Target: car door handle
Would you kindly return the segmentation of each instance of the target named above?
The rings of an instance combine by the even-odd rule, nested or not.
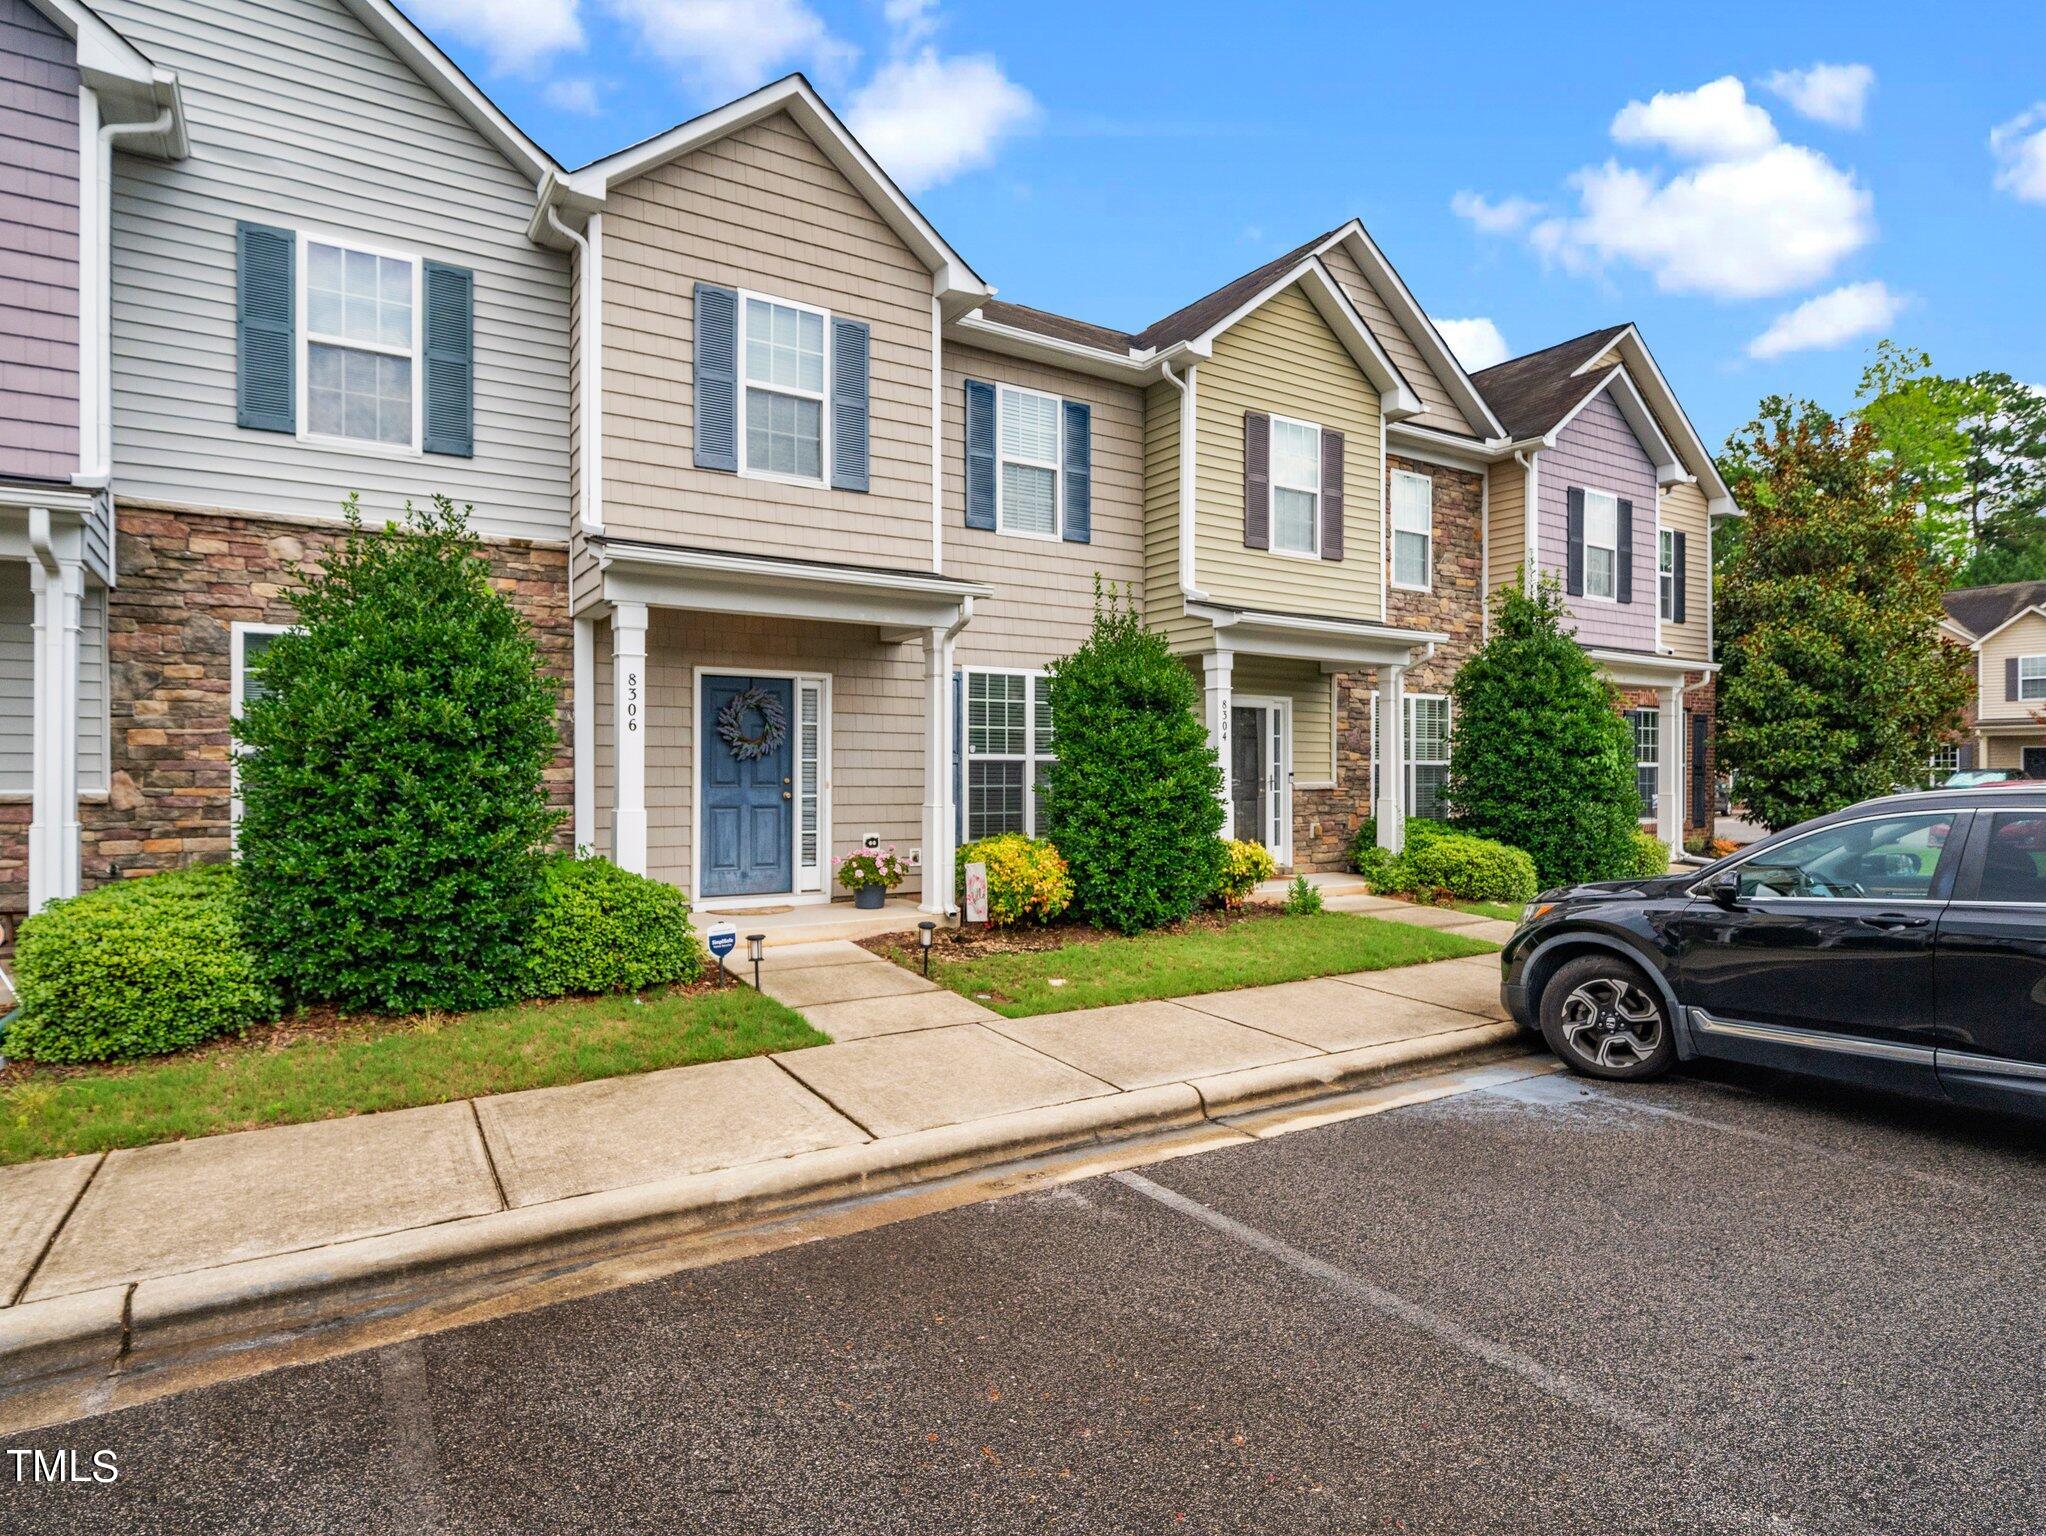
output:
[[[1868,926],[1884,929],[1922,928],[1928,925],[1929,918],[1896,913],[1884,913],[1865,917],[1861,920]]]

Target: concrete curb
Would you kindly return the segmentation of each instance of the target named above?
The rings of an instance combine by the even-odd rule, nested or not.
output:
[[[1094,1144],[1124,1143],[1213,1123],[1216,1115],[1320,1096],[1399,1070],[1468,1054],[1514,1037],[1511,1023],[1489,1023],[1414,1040],[1108,1095],[753,1165],[581,1195],[420,1228],[0,1308],[0,1403],[69,1382],[195,1365],[306,1335],[481,1296],[682,1238]]]

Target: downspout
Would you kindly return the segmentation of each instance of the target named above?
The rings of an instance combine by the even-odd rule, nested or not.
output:
[[[81,466],[72,482],[84,488],[101,489],[111,478],[111,150],[117,140],[165,133],[174,126],[176,114],[172,107],[164,107],[150,122],[104,124],[98,129],[93,164],[81,168],[81,175],[91,177],[92,229],[81,231],[81,260],[85,258],[84,242],[90,242],[91,276],[89,302],[90,324],[81,328],[92,349],[93,430],[91,443],[81,443]]]
[[[1181,393],[1181,407],[1179,432],[1178,589],[1182,601],[1206,601],[1206,594],[1197,587],[1195,557],[1195,497],[1194,474],[1195,450],[1195,371],[1191,366],[1183,379],[1174,373],[1171,362],[1161,359],[1159,364],[1163,378]]]
[[[1534,461],[1526,451],[1515,449],[1511,459],[1525,471],[1523,518],[1524,542],[1523,589],[1532,592],[1538,580],[1539,568],[1538,517],[1538,474]]]
[[[597,269],[599,256],[594,242],[561,221],[552,200],[542,200],[542,213],[547,227],[576,248],[582,292],[580,308],[582,328],[581,347],[582,401],[581,424],[582,493],[581,525],[586,534],[603,532],[601,459],[602,425],[601,368],[602,331],[601,276]],[[592,213],[592,221],[602,216]]]

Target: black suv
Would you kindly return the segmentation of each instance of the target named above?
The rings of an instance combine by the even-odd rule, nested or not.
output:
[[[1546,893],[1530,906],[1503,953],[1502,1001],[1524,1028],[1538,1028],[1566,1065],[1588,1075],[1620,1080],[1652,1077],[1693,1056],[1721,1057],[2046,1117],[2046,782],[1911,793],[1870,801],[1787,830],[1708,866],[1652,880],[1590,884]]]

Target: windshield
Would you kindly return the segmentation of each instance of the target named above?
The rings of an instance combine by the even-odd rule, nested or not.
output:
[[[1948,814],[1922,812],[1882,816],[1826,827],[1758,853],[1738,867],[1739,892],[1743,898],[1922,899],[1927,896],[1953,822]]]

